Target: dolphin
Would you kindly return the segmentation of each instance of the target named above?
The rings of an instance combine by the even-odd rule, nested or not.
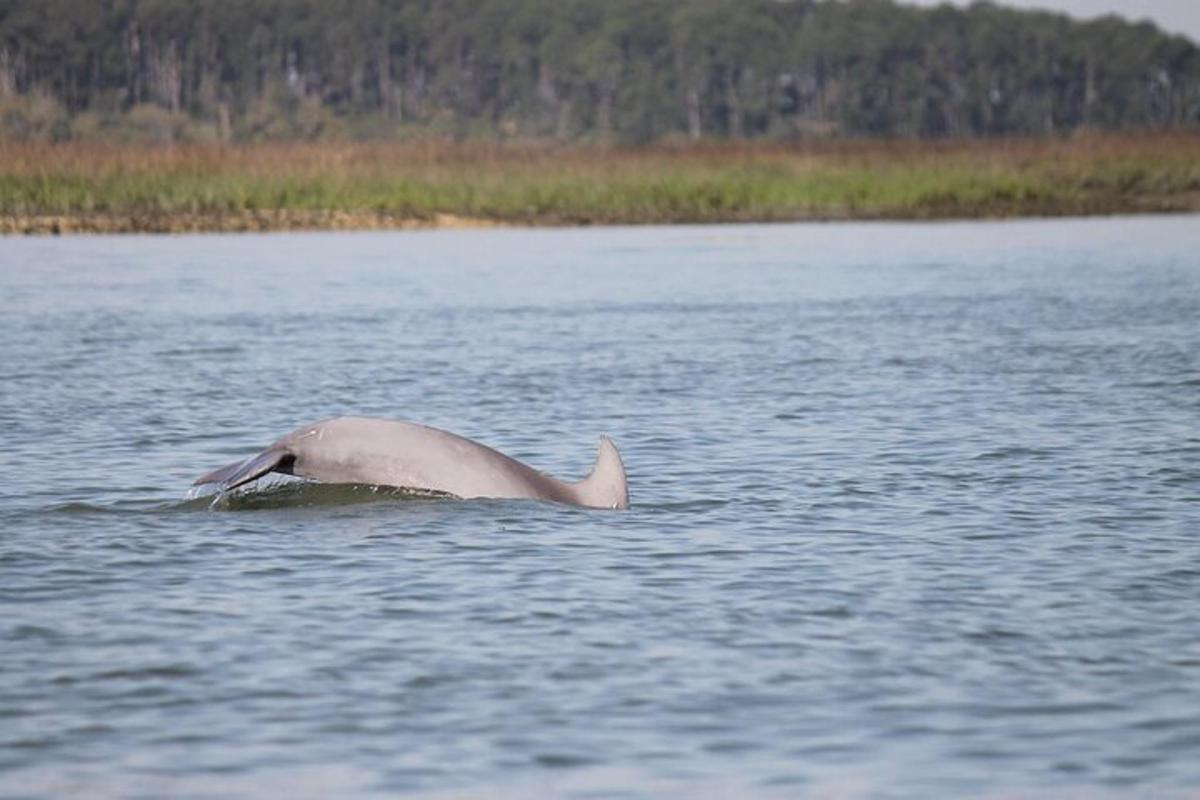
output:
[[[594,508],[626,509],[629,505],[628,485],[623,463],[613,441],[602,435],[595,467],[587,477],[577,482],[563,482],[482,444],[449,432],[407,421],[342,416],[303,426],[274,442],[258,454],[210,472],[196,480],[193,485],[217,484],[220,491],[227,491],[274,472],[332,483],[353,483],[408,488],[447,494],[457,498],[527,498]]]

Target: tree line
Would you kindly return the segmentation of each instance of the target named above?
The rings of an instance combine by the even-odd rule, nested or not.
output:
[[[1053,13],[1015,10],[986,2],[960,7],[916,8],[884,0],[0,0],[0,132],[9,136],[58,139],[108,135],[228,140],[425,135],[643,142],[667,138],[930,137],[1037,135],[1087,128],[1180,127],[1200,124],[1200,48],[1188,39],[1113,17],[1084,22]]]

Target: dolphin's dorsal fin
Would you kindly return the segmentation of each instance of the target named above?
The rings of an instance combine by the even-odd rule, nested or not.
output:
[[[623,463],[615,445],[609,437],[601,435],[596,463],[591,472],[586,478],[574,484],[573,487],[580,503],[589,507],[604,508],[625,509],[629,507],[629,500],[627,479]]]

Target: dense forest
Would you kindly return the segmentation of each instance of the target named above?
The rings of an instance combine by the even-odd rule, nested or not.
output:
[[[0,0],[0,133],[11,138],[230,141],[334,137],[369,138],[428,136],[642,142],[674,138],[944,137],[1046,134],[1073,130],[1195,126],[1200,124],[1200,48],[1189,40],[1113,17],[1084,22],[1051,13],[1019,11],[983,2],[968,7],[915,8],[883,0]]]

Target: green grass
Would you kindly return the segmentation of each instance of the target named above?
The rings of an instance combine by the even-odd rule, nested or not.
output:
[[[594,224],[751,221],[853,218],[945,218],[1200,210],[1200,136],[1177,134],[1051,140],[935,143],[871,142],[799,146],[709,145],[623,150],[437,144],[265,145],[229,148],[158,148],[0,143],[0,230],[37,230],[47,216],[81,229],[152,230],[239,228],[248,219],[259,219],[252,227],[325,226],[333,214],[343,214],[342,226],[431,222],[445,216],[512,224]]]

